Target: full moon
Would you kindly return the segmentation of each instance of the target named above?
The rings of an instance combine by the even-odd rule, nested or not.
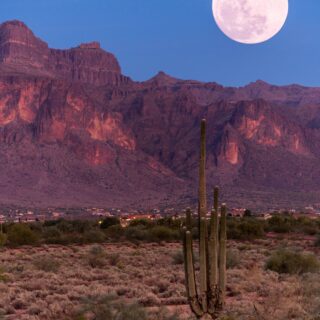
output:
[[[263,42],[269,40],[279,32],[287,19],[289,7],[288,0],[213,0],[212,8],[214,17],[217,24],[224,34],[230,38],[238,42],[248,44],[254,44]]]

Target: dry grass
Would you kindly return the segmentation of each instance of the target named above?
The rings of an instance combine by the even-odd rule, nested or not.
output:
[[[3,314],[7,320],[18,320],[76,319],[74,314],[79,309],[84,298],[114,295],[129,303],[138,302],[147,308],[151,313],[158,312],[158,318],[163,319],[158,307],[166,306],[170,313],[178,312],[181,319],[189,319],[191,314],[186,303],[184,281],[184,270],[180,255],[181,243],[163,244],[124,244],[114,244],[75,246],[57,246],[27,247],[16,249],[2,249],[0,264],[0,320]],[[229,242],[233,256],[232,266],[228,271],[228,297],[226,315],[231,319],[240,319],[282,320],[288,319],[317,320],[320,313],[320,274],[290,275],[279,275],[264,268],[265,263],[272,251],[285,247],[314,253],[319,257],[319,248],[314,247],[311,241],[303,241],[268,239],[249,243]]]

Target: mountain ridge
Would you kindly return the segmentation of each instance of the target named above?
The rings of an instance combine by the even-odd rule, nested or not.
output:
[[[52,49],[21,22],[11,21],[0,25],[0,116],[0,203],[30,206],[97,206],[131,208],[175,207],[182,208],[188,205],[196,205],[199,137],[199,123],[203,117],[208,120],[208,157],[207,162],[208,186],[221,185],[224,191],[223,197],[230,205],[255,208],[300,207],[320,203],[320,88],[311,88],[295,85],[281,87],[258,81],[239,88],[225,87],[213,82],[205,83],[198,81],[177,79],[162,72],[143,82],[136,82],[122,74],[120,64],[114,55],[103,50],[98,42],[82,44],[75,48],[63,50]]]

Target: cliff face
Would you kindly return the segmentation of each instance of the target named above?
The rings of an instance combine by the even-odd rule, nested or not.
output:
[[[80,45],[76,48],[65,50],[50,49],[46,43],[36,37],[28,27],[23,23],[19,21],[11,21],[0,25],[0,62],[11,71],[15,70],[19,73],[24,73],[47,76],[96,85],[104,85],[108,84],[115,85],[120,85],[129,81],[129,79],[121,74],[121,70],[117,59],[110,53],[106,52],[100,48],[100,44],[96,42]]]
[[[76,48],[65,50],[50,49],[46,43],[36,37],[21,21],[11,21],[0,26],[0,203],[11,203],[29,206],[94,206],[127,207],[182,206],[196,204],[200,121],[204,116],[208,121],[208,158],[207,163],[208,185],[223,184],[225,200],[231,205],[255,207],[292,206],[319,202],[320,188],[320,89],[296,86],[278,87],[259,81],[242,88],[225,88],[217,84],[175,79],[162,72],[146,82],[136,83],[123,75],[115,57],[101,49],[98,42],[83,44]]]

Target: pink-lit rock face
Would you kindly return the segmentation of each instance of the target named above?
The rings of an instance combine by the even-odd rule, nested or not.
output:
[[[101,115],[100,117],[97,115],[94,116],[87,130],[90,134],[92,139],[102,141],[113,141],[117,145],[123,148],[133,151],[136,146],[134,139],[120,127],[122,126],[121,115],[114,115],[106,115],[108,116]]]
[[[236,123],[236,127],[237,129],[245,139],[251,140],[260,145],[275,147],[284,147],[290,152],[298,154],[310,155],[310,151],[303,131],[298,125],[293,122],[288,123],[284,123],[284,118],[283,118],[267,105],[257,105],[253,103],[245,106],[242,110],[242,114],[237,116]]]
[[[2,125],[6,125],[10,123],[16,119],[16,110],[12,110],[8,104],[9,99],[10,99],[9,97],[5,97],[5,98],[0,100],[0,124]]]
[[[227,160],[229,163],[234,165],[238,163],[239,161],[239,151],[238,146],[236,142],[229,142],[225,151],[226,162]]]
[[[18,110],[19,117],[24,121],[28,123],[33,123],[35,119],[39,107],[39,103],[35,102],[40,98],[40,88],[36,87],[36,86],[31,84],[26,87],[21,89],[19,93]]]

